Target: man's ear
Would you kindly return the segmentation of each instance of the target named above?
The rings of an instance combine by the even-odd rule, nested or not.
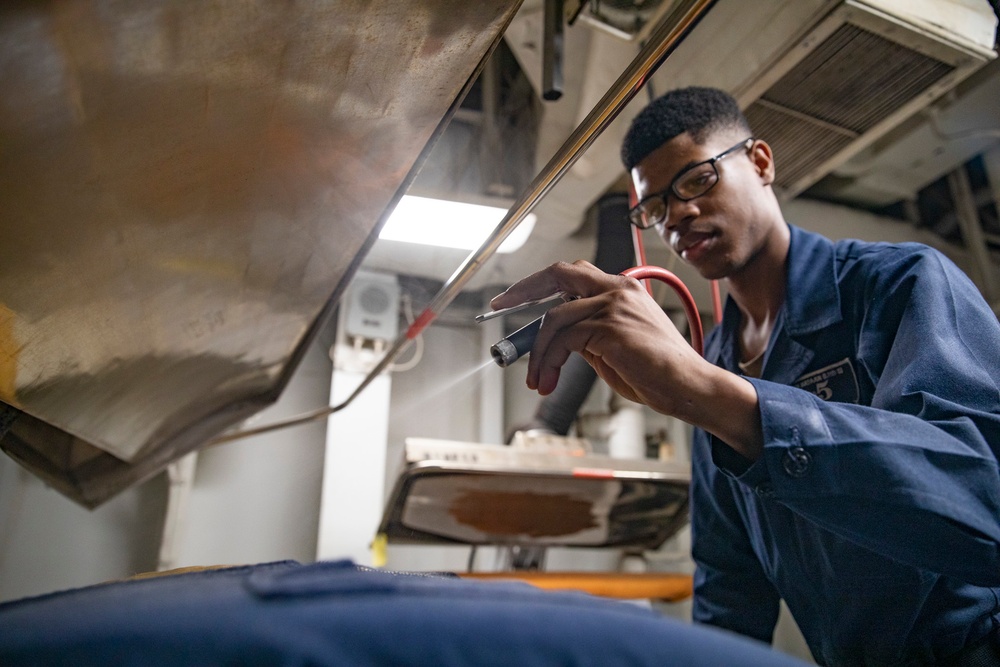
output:
[[[775,178],[775,169],[773,155],[771,148],[764,140],[755,140],[750,150],[750,157],[758,173],[763,180],[765,185],[773,185]]]

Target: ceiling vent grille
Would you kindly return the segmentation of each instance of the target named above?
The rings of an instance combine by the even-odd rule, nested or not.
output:
[[[769,143],[778,157],[777,188],[786,198],[796,195],[900,122],[936,98],[995,55],[989,50],[951,35],[946,37],[854,1],[843,3],[780,56],[766,72],[738,95],[755,135]]]

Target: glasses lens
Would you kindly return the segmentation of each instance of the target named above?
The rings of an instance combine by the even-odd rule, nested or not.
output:
[[[653,196],[639,204],[633,211],[632,220],[634,224],[643,229],[648,228],[662,221],[666,215],[666,204],[661,196]]]
[[[718,174],[713,163],[704,163],[694,167],[680,176],[673,186],[673,190],[678,197],[685,200],[692,199],[706,193],[718,180]]]

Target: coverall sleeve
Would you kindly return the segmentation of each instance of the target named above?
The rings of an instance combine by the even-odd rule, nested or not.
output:
[[[693,448],[692,499],[692,555],[696,564],[692,617],[694,621],[721,627],[770,644],[779,613],[779,595],[765,574],[753,549],[733,498],[733,488],[726,477],[717,470],[712,462],[706,435],[698,432]]]
[[[763,457],[744,470],[726,472],[752,488],[767,488],[774,498],[806,519],[861,546],[902,562],[980,586],[1000,586],[1000,476],[997,457],[1000,450],[1000,325],[971,282],[955,266],[929,250],[876,272],[868,287],[871,298],[864,308],[858,341],[858,364],[876,383],[870,407],[825,401],[807,391],[767,381],[751,380],[758,394],[765,442]]]

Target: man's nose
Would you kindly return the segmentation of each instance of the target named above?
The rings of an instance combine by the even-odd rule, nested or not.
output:
[[[691,200],[683,201],[671,195],[667,203],[667,214],[663,224],[664,230],[668,232],[673,230],[683,223],[692,219],[699,215],[699,210],[695,200]]]

